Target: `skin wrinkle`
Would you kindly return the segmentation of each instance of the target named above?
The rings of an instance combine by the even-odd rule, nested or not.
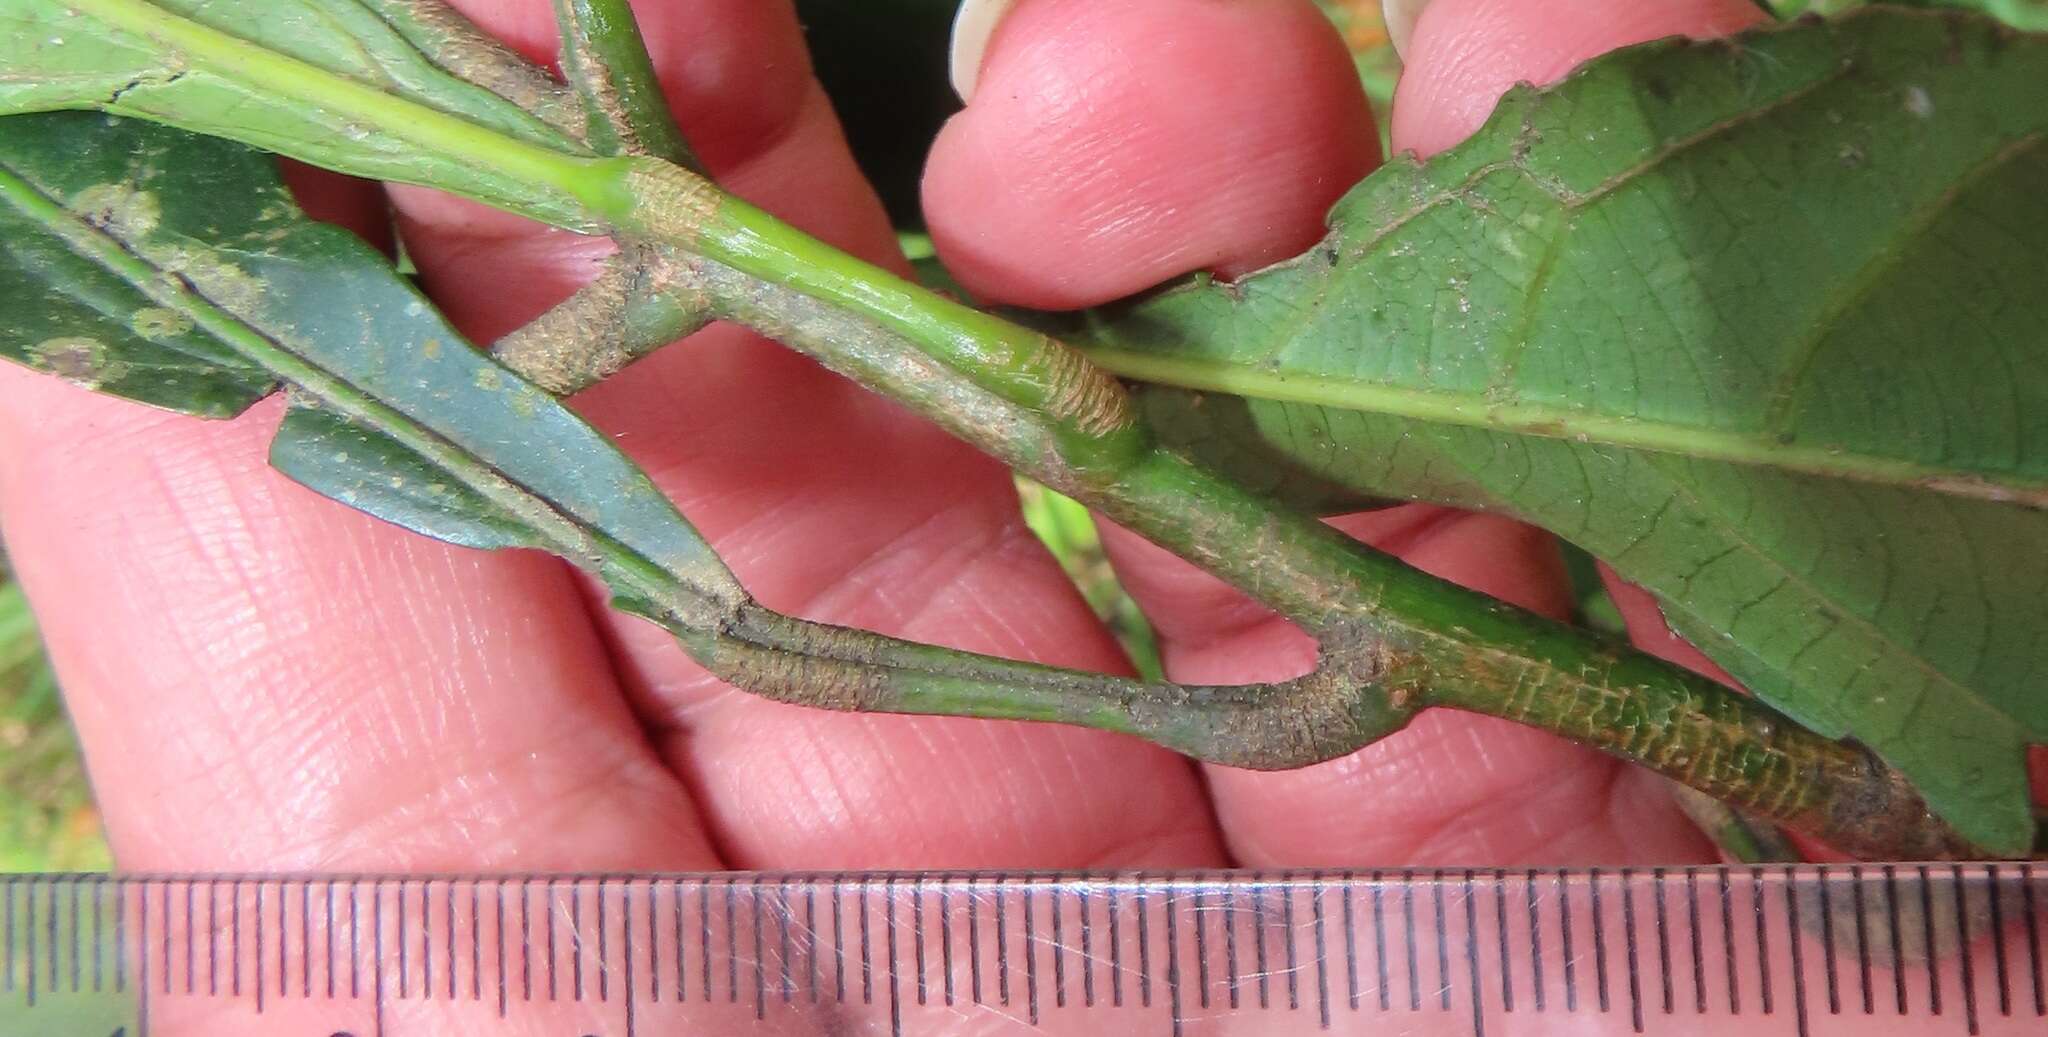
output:
[[[333,769],[334,753],[303,755],[295,728],[273,726],[282,720],[321,726],[320,711],[277,701],[274,687],[301,687],[318,703],[347,701],[330,693],[358,685],[385,683],[364,667],[363,653],[336,653],[317,657],[321,672],[311,681],[304,681],[303,655],[289,652],[250,659],[265,672],[276,672],[280,678],[267,678],[251,672],[222,683],[217,675],[165,681],[165,687],[266,688],[254,709],[231,706],[216,695],[197,699],[217,709],[232,710],[234,715],[204,713],[188,718],[190,725],[227,732],[250,732],[229,748],[213,743],[166,759],[208,760],[224,757],[234,760],[265,760],[263,780],[272,783],[280,773],[296,781],[295,768]],[[282,637],[288,646],[304,631],[329,623],[374,621],[379,635],[365,641],[374,644],[392,636],[401,641],[429,630],[434,643],[426,655],[431,660],[446,640],[451,648],[465,638],[456,635],[472,614],[464,610],[454,616],[454,630],[426,621],[429,615],[409,606],[387,611],[349,607],[344,597],[319,599],[318,618],[294,610],[290,601],[270,602],[278,575],[257,565],[247,552],[236,557],[233,542],[200,538],[197,557],[208,560],[201,571],[222,568],[218,563],[233,556],[237,562],[221,572],[230,583],[248,588],[240,595],[212,600],[232,602],[235,612],[273,628],[285,616],[288,626],[250,636],[248,624],[232,619],[168,624],[168,633],[181,638],[206,627],[234,623],[232,637],[255,643]],[[403,582],[429,588],[452,577],[459,569],[448,560],[449,552],[409,538],[371,536],[366,538],[344,537],[328,545],[336,548],[346,568],[359,564],[375,569],[398,559],[419,563]],[[210,783],[220,791],[201,796],[206,802],[239,801],[251,804],[250,809],[272,811],[272,822],[237,830],[231,839],[215,844],[214,851],[246,856],[267,842],[266,832],[295,831],[305,826],[276,822],[277,809],[297,817],[307,811],[304,798],[249,797],[240,789],[262,787],[247,769],[209,767]],[[168,501],[173,509],[185,504],[186,519],[176,524],[191,529],[246,528],[248,523],[273,521],[279,513],[266,493],[233,497],[231,506],[194,509],[191,501],[209,502],[215,497],[187,497],[160,491],[142,496]],[[189,462],[172,469],[155,465],[161,479],[189,488],[197,472],[201,483],[236,485],[231,474],[219,477],[207,472],[210,460],[195,468]],[[282,559],[312,556],[304,545],[305,528],[289,527],[268,552]],[[346,517],[332,527],[377,530],[374,524],[337,510],[321,512],[324,525],[333,515]],[[485,674],[516,673],[507,660],[515,655],[493,651]],[[117,520],[125,524],[138,522],[137,509],[125,509]],[[163,592],[159,587],[142,590],[139,601],[152,601]],[[379,743],[373,739],[350,746],[351,750],[375,749]],[[379,552],[370,546],[381,539],[390,548]],[[448,693],[440,687],[428,692],[436,698]],[[405,767],[412,762],[401,758],[391,761]],[[366,722],[380,723],[373,715]],[[123,844],[124,856],[132,851]],[[438,553],[442,564],[433,564]],[[204,659],[197,651],[188,654]],[[230,535],[247,537],[239,531]]]
[[[1047,643],[1062,634],[1055,624],[1048,623],[1039,612],[1014,613],[992,608],[978,595],[968,595],[955,606],[952,614],[960,615],[971,609],[981,628],[996,636],[1017,643]],[[1020,522],[1006,529],[995,552],[996,558],[977,562],[971,576],[977,574],[982,566],[991,566],[990,580],[999,579],[1005,568],[1002,562],[1032,556],[1043,547],[1033,533]],[[1115,671],[1127,675],[1134,672],[1125,660],[1119,660],[1124,664],[1114,667]],[[1114,649],[1121,656],[1121,645]],[[961,597],[956,590],[953,597]]]
[[[944,623],[996,643],[1050,643],[1046,636],[1031,637],[1011,618],[1036,619],[1036,611],[1015,612],[994,607],[980,594],[966,592],[966,587],[1000,583],[1006,569],[1002,561],[1005,554],[1025,547],[1034,556],[1039,548],[1028,530],[1019,523],[977,527],[970,538],[957,540],[950,546],[933,552],[930,556],[951,562],[958,568],[959,578],[920,594],[914,583],[901,573],[890,575],[884,563],[849,574],[846,586],[849,591],[867,582],[890,603],[904,630],[933,629]],[[908,595],[887,590],[908,584],[913,588]],[[1051,653],[1047,661],[1057,661],[1058,653]],[[1036,630],[1039,635],[1050,634],[1052,630]]]
[[[1585,811],[1588,804],[1601,804],[1599,815],[1614,818],[1620,766],[1568,771],[1559,781],[1537,785],[1518,785],[1505,795],[1479,794],[1431,768],[1430,775],[1445,791],[1469,793],[1451,813],[1432,812],[1425,827],[1401,831],[1394,846],[1381,848],[1379,852],[1419,863],[1461,863],[1473,860],[1535,860],[1532,850],[1556,839],[1555,817]],[[1593,852],[1585,856],[1561,855],[1557,846],[1549,846],[1541,856],[1547,863],[1620,860],[1626,848],[1613,834],[1627,831],[1621,827],[1596,828],[1566,835],[1586,841]]]
[[[785,772],[795,777],[797,784],[805,786],[825,809],[816,815],[800,816],[786,806],[775,812],[785,827],[826,822],[829,831],[842,838],[845,825],[861,825],[865,820],[882,816],[902,806],[876,801],[872,785],[855,777],[865,770],[859,763],[864,756],[890,768],[894,765],[886,755],[866,756],[872,752],[872,729],[858,731],[858,742],[835,742],[808,735],[799,740],[791,740],[783,752]],[[749,854],[736,848],[732,852],[734,861],[748,859]]]
[[[914,629],[929,612],[936,597],[950,589],[957,579],[956,562],[982,553],[1003,533],[1001,527],[964,519],[960,509],[940,503],[918,521],[881,543],[819,592],[792,609],[782,609],[792,615],[833,614],[862,599],[874,600],[891,628]],[[926,587],[915,576],[933,572],[944,573],[944,583]]]

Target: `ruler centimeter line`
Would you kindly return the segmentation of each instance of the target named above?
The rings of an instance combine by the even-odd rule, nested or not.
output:
[[[0,1033],[90,1037],[249,1033],[365,1037],[418,1033],[542,1033],[581,1037],[802,1031],[899,1035],[993,1030],[1129,1033],[1366,1033],[1395,1022],[1406,1032],[1493,1036],[1551,1030],[1562,1015],[1614,1034],[1691,1033],[1714,1021],[1797,1036],[1864,1032],[1877,1022],[1898,1033],[2048,1033],[2041,874],[2030,864],[1872,864],[1809,866],[1081,874],[901,873],[548,876],[0,875]]]

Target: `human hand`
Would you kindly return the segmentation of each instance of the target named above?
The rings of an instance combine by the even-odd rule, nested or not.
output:
[[[1196,766],[1163,751],[1092,731],[975,721],[824,714],[757,700],[709,680],[660,630],[605,612],[601,595],[552,558],[455,550],[378,524],[290,484],[263,463],[276,405],[225,425],[165,416],[12,370],[0,374],[0,515],[67,688],[118,859],[126,869],[574,871],[890,867],[1175,867],[1694,860],[1711,854],[1653,778],[1540,733],[1485,718],[1432,712],[1384,743],[1323,766],[1275,775]],[[1044,307],[1088,305],[1205,266],[1235,273],[1294,253],[1316,237],[1326,207],[1377,160],[1348,58],[1307,0],[1024,0],[991,39],[973,102],[939,140],[927,184],[928,216],[950,266],[981,297]],[[753,335],[718,327],[645,361],[576,401],[671,492],[765,605],[807,617],[965,648],[1083,668],[1120,668],[1117,651],[1019,521],[1005,471],[903,412]],[[801,39],[787,3],[705,0],[645,7],[644,25],[685,131],[726,186],[850,251],[892,262],[893,239],[802,62]],[[1607,47],[1677,32],[1728,32],[1758,17],[1744,0],[1539,5],[1498,0],[1436,0],[1417,26],[1395,118],[1395,147],[1432,151],[1460,138],[1514,79],[1549,79]],[[427,288],[473,338],[488,342],[587,280],[607,247],[421,190],[389,192]],[[1208,682],[1274,678],[1309,666],[1307,638],[1163,553],[1123,535],[1112,545],[1124,576],[1159,626],[1173,677]],[[1505,521],[1412,507],[1343,520],[1344,527],[1424,567],[1542,611],[1565,604],[1547,539]],[[553,20],[542,1],[457,5],[530,55],[552,50]],[[377,227],[382,201],[368,185],[307,177],[309,206],[365,230]]]

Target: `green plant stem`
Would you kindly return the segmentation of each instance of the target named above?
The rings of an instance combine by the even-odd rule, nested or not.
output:
[[[629,248],[609,260],[600,275],[569,298],[492,345],[496,359],[522,377],[557,396],[572,395],[595,384],[656,349],[694,333],[711,318],[707,301],[679,282],[673,261],[654,248]]]
[[[589,138],[594,148],[604,153],[646,155],[693,170],[702,169],[672,116],[629,4],[624,0],[555,0],[554,6],[562,36],[562,65],[587,113]]]
[[[641,161],[622,184],[629,203],[606,212],[622,231],[679,247],[874,321],[909,340],[971,385],[1043,416],[1067,465],[1080,477],[1116,471],[1147,452],[1150,444],[1122,387],[1063,343],[905,282],[886,271],[816,240],[749,204],[718,192],[707,182],[673,166]]]
[[[794,619],[747,605],[722,632],[678,631],[678,635],[700,664],[735,685],[781,701],[831,709],[1071,723],[1139,736],[1177,750],[1226,763],[1257,765],[1257,760],[1217,756],[1219,747],[1272,745],[1279,736],[1304,739],[1301,755],[1325,759],[1379,737],[1406,718],[1351,716],[1346,711],[1358,697],[1342,693],[1350,676],[1324,671],[1281,682],[1224,686],[1187,686],[1069,670],[963,652]]]
[[[492,37],[484,33],[441,0],[360,0],[443,70],[513,102],[553,128],[581,142],[588,128],[576,97],[570,89]]]
[[[958,434],[1241,588],[1320,638],[1326,674],[1342,671],[1350,682],[1330,688],[1341,703],[1299,698],[1269,712],[1259,726],[1218,728],[1227,737],[1185,750],[1205,758],[1261,767],[1297,766],[1344,752],[1392,731],[1422,705],[1442,705],[1512,718],[1577,738],[1785,823],[1803,826],[1850,851],[1950,856],[1966,848],[1906,785],[1859,748],[1822,739],[1755,702],[1675,667],[1428,576],[1310,519],[1281,510],[1148,441],[1133,417],[1107,434],[1116,446],[1077,454],[1068,447],[1083,428],[1033,419],[1046,405],[1041,385],[1015,351],[1019,341],[1038,351],[1066,348],[1042,336],[1012,328],[992,343],[978,338],[994,317],[959,320],[959,305],[837,253],[746,205],[696,191],[686,204],[636,213],[634,229],[718,260],[697,268],[697,284],[727,316],[747,322],[945,423]]]
[[[1015,685],[980,690],[980,704],[927,696],[882,707],[1063,720],[1147,735],[1209,761],[1256,768],[1296,767],[1348,753],[1396,730],[1424,706],[1439,705],[1506,717],[1569,735],[1781,822],[1808,828],[1839,848],[1878,856],[1945,857],[1971,853],[1909,787],[1862,749],[1813,734],[1751,699],[1640,653],[1428,576],[1309,519],[1281,511],[1168,451],[1152,449],[1114,472],[1075,474],[1053,436],[1020,405],[960,386],[962,380],[879,320],[841,310],[778,280],[751,277],[721,263],[702,261],[687,268],[720,316],[746,323],[931,416],[961,436],[1242,588],[1320,637],[1324,664],[1312,678],[1269,687],[1256,704],[1231,699],[1227,716],[1189,722],[1169,737],[1125,723],[1132,695],[1161,695],[1178,711],[1201,713],[1218,707],[1180,691],[1118,686],[1111,713],[1065,706],[1048,711],[1039,699],[1004,706]],[[761,674],[734,672],[741,686],[762,686]]]
[[[504,192],[478,193],[478,182],[425,184],[466,194],[497,207],[565,228],[593,232],[606,230],[601,214],[630,207],[631,200],[619,194],[639,159],[569,155],[523,141],[347,78],[173,14],[144,0],[72,0],[71,7],[123,30],[145,36],[192,63],[231,76],[255,89],[286,97],[396,139],[528,187],[524,197]],[[248,142],[353,174],[414,182],[384,163],[336,164],[329,156],[287,141],[249,138]],[[222,132],[208,125],[201,131]]]

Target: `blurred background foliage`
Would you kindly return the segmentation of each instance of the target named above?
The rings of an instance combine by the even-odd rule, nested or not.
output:
[[[109,860],[73,736],[65,719],[55,677],[42,650],[32,614],[17,584],[0,568],[0,573],[0,660],[0,871],[43,870],[92,870],[106,868]]]

